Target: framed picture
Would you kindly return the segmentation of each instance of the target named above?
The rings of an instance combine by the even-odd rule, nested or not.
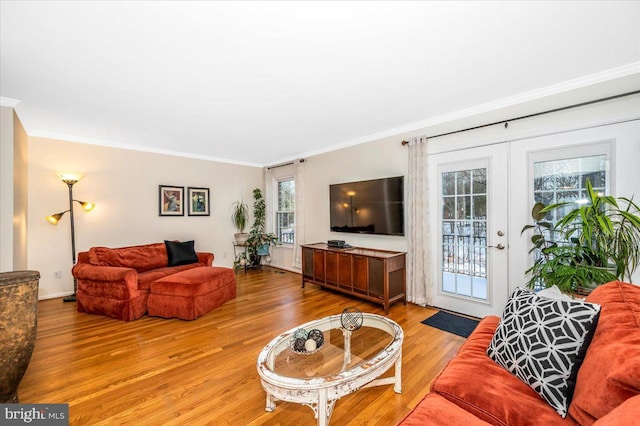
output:
[[[188,190],[188,216],[210,216],[210,209],[209,188],[199,188],[189,187]]]
[[[160,185],[159,188],[159,216],[184,216],[184,187]]]

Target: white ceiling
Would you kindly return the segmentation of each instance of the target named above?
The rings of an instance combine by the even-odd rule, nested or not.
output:
[[[267,165],[412,130],[522,100],[530,100],[612,78],[640,74],[640,1],[611,2],[269,2],[69,1],[0,1],[0,95],[5,106],[17,101],[16,111],[30,135],[255,165]]]

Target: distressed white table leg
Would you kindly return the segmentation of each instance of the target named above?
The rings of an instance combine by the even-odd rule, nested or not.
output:
[[[395,363],[395,377],[394,392],[397,393],[401,393],[402,391],[401,375],[402,363],[402,349],[400,349],[399,357],[398,358]]]
[[[318,392],[318,408],[317,406],[318,411],[317,426],[328,426],[328,420],[327,399],[327,389],[323,389]]]
[[[274,411],[276,407],[275,402],[272,396],[267,392],[266,395],[266,404],[265,411],[270,412]]]

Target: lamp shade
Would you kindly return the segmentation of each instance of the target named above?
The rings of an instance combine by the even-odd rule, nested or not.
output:
[[[63,216],[64,212],[60,213],[57,213],[46,217],[46,220],[53,225],[57,225],[58,222],[61,218]]]
[[[71,173],[61,173],[57,175],[60,179],[60,180],[67,184],[71,184],[72,185],[76,183],[80,180],[81,176],[77,174]]]
[[[89,202],[79,201],[82,207],[85,212],[90,212],[95,206],[95,204],[91,202]]]

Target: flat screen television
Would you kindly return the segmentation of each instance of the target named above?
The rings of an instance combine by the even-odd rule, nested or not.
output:
[[[361,181],[335,184],[330,185],[330,228],[332,232],[339,232],[365,234],[374,234],[404,236],[404,176]]]

